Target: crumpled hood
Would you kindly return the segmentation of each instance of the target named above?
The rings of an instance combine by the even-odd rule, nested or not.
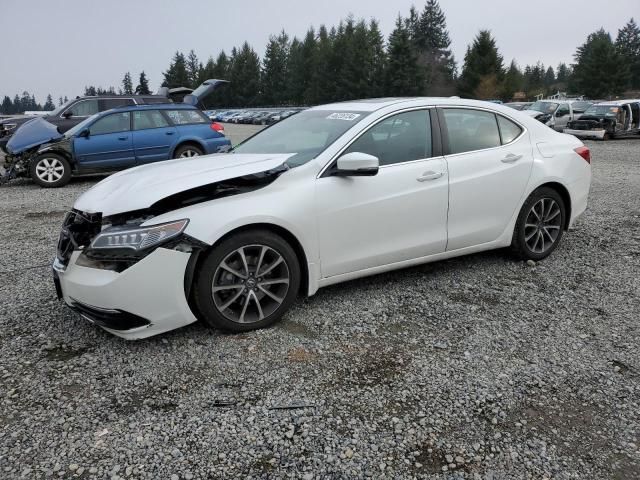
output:
[[[169,196],[195,188],[213,183],[271,170],[282,165],[293,154],[241,154],[230,153],[203,156],[165,161],[133,168],[119,172],[103,180],[79,197],[74,206],[76,210],[89,213],[101,213],[105,216],[148,208],[155,203]]]
[[[9,140],[6,146],[7,151],[12,155],[16,155],[36,146],[52,141],[58,140],[64,136],[58,131],[57,127],[44,119],[39,117],[28,121],[19,127]]]
[[[521,112],[533,118],[537,118],[539,116],[544,115],[544,113],[534,110],[524,110]]]

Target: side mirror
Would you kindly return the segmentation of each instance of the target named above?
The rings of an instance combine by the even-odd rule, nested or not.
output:
[[[87,128],[79,132],[77,136],[80,138],[88,138],[90,135],[90,130]]]
[[[377,157],[361,152],[352,152],[338,158],[336,166],[333,171],[333,175],[338,176],[375,176],[379,170],[379,160]]]
[[[68,110],[64,112],[62,116],[67,119],[73,116],[73,112],[70,110]]]

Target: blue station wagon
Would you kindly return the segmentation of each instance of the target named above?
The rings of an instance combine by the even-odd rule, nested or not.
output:
[[[59,187],[68,183],[72,175],[116,171],[139,165],[175,158],[190,157],[227,151],[232,145],[224,135],[223,127],[212,121],[195,106],[183,104],[158,104],[121,107],[95,114],[63,134],[59,133],[53,125],[41,119],[35,119],[23,125],[7,144],[8,153],[27,149],[31,143],[39,145],[44,137],[51,140],[43,144],[29,163],[29,174],[35,182],[44,187]]]

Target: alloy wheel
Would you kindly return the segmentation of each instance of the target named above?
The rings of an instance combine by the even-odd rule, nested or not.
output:
[[[36,174],[41,181],[48,183],[53,183],[61,179],[64,174],[64,170],[65,168],[62,162],[56,158],[49,158],[45,157],[38,162],[35,168]]]
[[[274,313],[286,298],[290,282],[290,274],[288,265],[282,255],[272,248],[265,245],[255,244],[241,247],[228,254],[217,268],[212,281],[212,294],[215,305],[219,312],[231,321],[244,324],[258,322]]]
[[[535,203],[529,212],[526,219],[524,231],[526,244],[531,251],[538,254],[544,253],[554,245],[560,234],[562,226],[561,224],[562,220],[561,209],[557,202],[551,198],[542,198]]]
[[[180,158],[185,158],[196,157],[200,155],[198,151],[191,149],[186,149],[180,154]]]

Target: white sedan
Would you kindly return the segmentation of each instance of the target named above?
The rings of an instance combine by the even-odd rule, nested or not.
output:
[[[490,249],[509,247],[517,258],[539,260],[549,255],[586,207],[591,180],[590,151],[575,137],[556,132],[513,109],[485,102],[438,98],[403,98],[356,101],[313,107],[264,130],[226,154],[174,160],[134,168],[109,176],[81,196],[65,219],[54,264],[54,277],[59,297],[90,321],[125,339],[143,338],[189,324],[200,318],[214,328],[238,332],[269,326],[283,315],[299,295],[311,296],[321,287],[373,274]]]

